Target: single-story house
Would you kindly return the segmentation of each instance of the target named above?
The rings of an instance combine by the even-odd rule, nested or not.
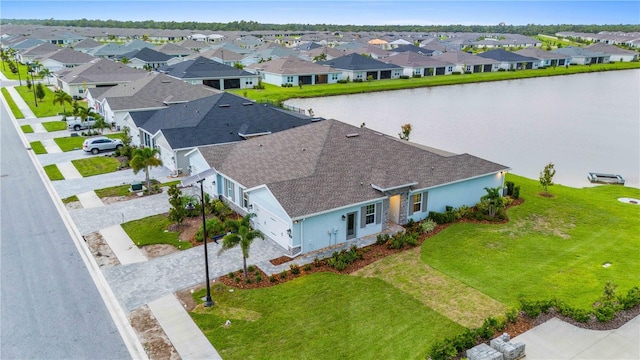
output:
[[[59,48],[57,51],[41,58],[40,63],[52,72],[56,72],[66,68],[71,68],[86,64],[96,59],[94,56],[68,48]]]
[[[144,47],[144,48],[126,53],[121,56],[115,57],[119,60],[128,59],[127,65],[134,68],[154,70],[160,67],[167,65],[167,62],[174,57],[150,48]]]
[[[301,83],[307,85],[334,83],[341,79],[342,71],[308,61],[302,60],[296,57],[289,56],[285,58],[280,58],[273,60],[247,66],[246,70],[255,73],[263,82],[279,86],[289,84],[293,86],[297,86]]]
[[[604,53],[609,55],[611,61],[630,62],[638,60],[638,52],[630,50],[623,49],[616,46],[611,45],[603,43],[596,43],[586,47],[586,49],[596,52]]]
[[[570,57],[566,55],[551,52],[543,50],[539,48],[531,47],[523,49],[513,52],[523,56],[535,58],[539,60],[538,68],[544,67],[563,66],[569,63]]]
[[[477,56],[487,59],[492,59],[500,62],[499,68],[506,70],[538,69],[539,60],[532,57],[524,56],[502,49],[494,49],[481,53],[477,54]]]
[[[75,98],[86,98],[86,89],[100,87],[109,87],[143,78],[147,73],[146,71],[132,68],[121,63],[106,59],[100,58],[96,58],[90,62],[73,68],[66,68],[54,73],[58,87]]]
[[[174,78],[179,79],[194,85],[201,84],[220,90],[253,88],[259,81],[259,76],[250,72],[246,71],[200,56],[192,60],[187,60],[174,64],[161,67],[156,70]]]
[[[159,150],[163,165],[175,173],[189,173],[189,164],[184,155],[199,146],[221,144],[236,142],[309,124],[312,122],[312,118],[265,104],[258,104],[239,96],[224,92],[218,94],[181,104],[175,104],[159,110],[129,112],[125,118],[125,125],[131,128],[132,144],[155,148]]]
[[[94,108],[96,112],[104,117],[105,121],[114,124],[118,129],[126,125],[125,118],[129,112],[152,110],[162,109],[173,104],[183,103],[211,96],[219,92],[203,85],[193,85],[157,72],[147,72],[145,76],[128,83],[124,83],[110,87],[90,88],[87,92],[87,100],[90,107]]]
[[[409,51],[405,52],[402,52],[384,59],[385,62],[397,65],[403,67],[403,75],[408,76],[424,76],[447,75],[451,74],[455,65],[456,64],[451,63],[429,56]]]
[[[550,52],[571,57],[570,64],[579,65],[585,65],[603,63],[610,63],[610,55],[602,52],[596,51],[591,50],[586,48],[576,47],[567,46],[567,47],[559,48]]]
[[[480,72],[493,72],[499,70],[500,62],[496,60],[488,58],[484,58],[461,51],[449,51],[442,53],[433,55],[432,58],[435,59],[453,64],[452,68],[447,67],[447,73],[456,72],[462,73],[469,72],[477,73]]]
[[[397,65],[387,63],[365,56],[356,53],[352,53],[341,57],[329,60],[316,62],[317,64],[330,67],[342,71],[342,79],[348,79],[354,81],[366,81],[370,76],[373,80],[384,79],[389,79],[400,78],[403,73],[403,68]]]
[[[426,147],[388,136],[366,128],[359,128],[334,120],[323,120],[311,124],[241,142],[214,146],[201,146],[187,154],[192,173],[199,173],[213,167],[216,174],[203,180],[203,188],[207,193],[220,198],[241,214],[254,213],[253,226],[280,245],[288,255],[293,256],[382,232],[392,224],[406,224],[409,220],[418,221],[427,218],[430,211],[444,212],[447,207],[474,206],[486,192],[485,188],[503,187],[504,177],[508,167],[467,154],[442,154]]]

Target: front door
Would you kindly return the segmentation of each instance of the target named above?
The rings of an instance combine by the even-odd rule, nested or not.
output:
[[[394,224],[399,224],[400,220],[400,210],[401,196],[399,195],[395,195],[390,197],[390,206],[389,204],[390,218],[391,222],[396,223]]]
[[[347,222],[346,236],[346,240],[348,240],[352,239],[356,237],[356,221],[357,217],[355,212],[347,214],[347,218],[346,222]]]

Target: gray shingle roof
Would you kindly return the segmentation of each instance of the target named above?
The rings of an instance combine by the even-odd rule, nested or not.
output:
[[[228,93],[221,93],[216,95],[192,101],[185,104],[176,104],[160,110],[156,110],[151,116],[137,112],[130,114],[137,126],[154,135],[160,130],[173,149],[187,148],[212,144],[221,144],[240,141],[245,139],[244,135],[251,135],[277,132],[311,123],[311,118],[282,110],[265,104],[257,104],[239,96]]]
[[[131,51],[122,55],[122,57],[125,57],[129,59],[138,59],[144,62],[150,63],[157,62],[165,62],[174,57],[175,56],[169,55],[146,47],[141,49]]]
[[[263,72],[282,75],[296,75],[319,74],[335,73],[337,70],[308,61],[302,60],[292,56],[284,58],[280,58],[266,62],[253,64],[247,67],[250,69],[261,69]]]
[[[70,84],[113,84],[131,81],[144,77],[147,73],[146,71],[132,68],[120,63],[105,59],[98,58],[88,63],[73,68],[68,70],[59,71],[58,76],[61,80]]]
[[[201,56],[195,59],[184,61],[173,65],[169,65],[161,67],[158,70],[170,76],[181,79],[202,79],[223,78],[245,76],[252,76],[254,75],[246,71],[205,58]]]
[[[327,65],[337,69],[348,70],[369,70],[392,69],[402,69],[399,66],[382,62],[356,53],[354,53],[327,61],[317,62],[321,65]]]
[[[427,188],[506,170],[508,167],[466,154],[449,156],[444,156],[411,143],[390,137],[365,128],[359,128],[334,120],[327,120],[238,143],[213,146],[199,147],[200,151],[210,166],[250,188],[265,184],[291,217],[295,218],[379,198],[384,195],[371,185],[384,189],[415,183],[414,189]],[[349,138],[346,134],[359,134]]]
[[[537,61],[537,59],[530,57],[524,56],[511,52],[507,51],[503,49],[494,49],[478,54],[477,56],[489,59],[493,59],[498,61],[513,62],[528,62]]]

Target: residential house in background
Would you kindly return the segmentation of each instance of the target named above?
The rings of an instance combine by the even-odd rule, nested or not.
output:
[[[263,82],[279,86],[284,85],[291,84],[291,86],[335,83],[341,79],[341,71],[290,56],[291,57],[282,58],[251,65],[246,68],[247,70],[255,73]]]
[[[96,59],[96,57],[68,48],[60,48],[55,52],[51,53],[39,59],[41,64],[52,72],[57,72],[63,69],[76,67],[90,62]]]
[[[438,54],[434,54],[431,58],[453,64],[451,67],[446,68],[447,72],[442,73],[436,73],[436,75],[449,74],[455,71],[461,73],[471,72],[475,73],[482,72],[493,72],[498,70],[500,65],[499,61],[493,59],[481,57],[461,51],[449,51]]]
[[[291,257],[363,237],[377,234],[392,226],[425,219],[431,211],[444,212],[446,207],[474,206],[486,192],[484,188],[502,187],[508,167],[466,154],[458,155],[446,153],[385,135],[366,128],[359,128],[334,120],[325,120],[241,142],[212,146],[202,146],[187,154],[193,174],[212,168],[217,174],[203,181],[205,192],[222,199],[241,214],[254,213],[253,226],[280,245]]]
[[[532,57],[524,56],[499,48],[501,49],[495,49],[480,53],[476,56],[488,59],[498,60],[500,69],[509,70],[536,69],[538,68],[539,63],[538,59]]]
[[[330,60],[318,62],[316,64],[329,66],[342,72],[342,79],[348,79],[352,81],[363,81],[368,80],[370,76],[373,80],[398,78],[402,75],[403,71],[402,67],[377,60],[355,53]]]
[[[192,168],[189,172],[189,164],[185,155],[198,146],[236,142],[309,124],[313,121],[311,118],[265,104],[258,104],[239,96],[225,92],[185,103],[175,104],[159,110],[130,112],[125,119],[126,124],[131,130],[133,144],[159,149],[163,165],[175,173],[196,173],[205,169]]]
[[[246,71],[203,57],[199,57],[192,60],[187,60],[171,65],[167,65],[156,70],[174,78],[183,80],[191,84],[202,84],[220,90],[239,89],[252,88],[259,83],[259,76],[250,72]]]
[[[174,104],[178,104],[211,96],[219,92],[214,89],[200,85],[191,85],[181,80],[156,72],[147,72],[144,76],[130,82],[118,84],[117,86],[92,88],[87,90],[87,100],[90,107],[94,108],[96,112],[104,117],[105,121],[112,124],[119,130],[126,125],[125,118],[129,112],[153,110],[161,109]]]
[[[603,63],[610,63],[610,55],[605,53],[585,48],[566,46],[568,47],[559,48],[550,52],[570,57],[570,64],[579,65],[585,65]]]
[[[167,61],[174,57],[146,47],[139,50],[134,50],[117,57],[117,60],[128,59],[127,65],[134,68],[150,70],[154,70],[160,67],[167,65]]]
[[[78,100],[86,97],[86,90],[90,88],[105,87],[109,87],[128,82],[145,77],[147,72],[143,70],[135,69],[129,67],[124,64],[110,60],[98,58],[88,63],[72,68],[66,68],[54,73],[56,80],[56,85],[61,89]]]
[[[539,48],[531,47],[515,51],[514,53],[524,56],[539,59],[538,68],[543,67],[547,67],[564,66],[569,63],[570,57],[566,55],[551,52],[543,50]]]
[[[596,43],[586,47],[586,49],[592,51],[607,54],[609,55],[609,59],[612,63],[614,61],[627,62],[638,61],[638,52],[630,50],[623,49],[615,46],[604,43]]]
[[[451,74],[455,65],[437,58],[409,51],[405,52],[402,52],[384,59],[385,62],[400,66],[403,68],[403,76],[424,76],[447,75]]]

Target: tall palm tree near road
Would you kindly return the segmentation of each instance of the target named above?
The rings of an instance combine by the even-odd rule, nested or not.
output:
[[[132,153],[132,157],[130,161],[130,165],[135,174],[144,169],[146,177],[146,187],[149,192],[151,188],[150,185],[149,168],[152,167],[162,166],[162,161],[156,156],[159,154],[159,150],[146,147],[144,148],[140,148],[134,149]]]
[[[43,67],[38,73],[38,75],[42,77],[47,79],[47,82],[50,86],[50,77],[52,73],[49,68]]]
[[[249,250],[252,243],[256,238],[264,239],[264,234],[260,231],[251,229],[250,223],[250,219],[256,215],[251,213],[238,220],[234,220],[230,219],[225,222],[225,226],[231,229],[231,232],[224,236],[222,240],[222,246],[219,252],[220,253],[224,251],[235,247],[239,245],[242,251],[243,259],[243,270],[245,278],[247,278],[247,265],[246,260],[249,256]]]

